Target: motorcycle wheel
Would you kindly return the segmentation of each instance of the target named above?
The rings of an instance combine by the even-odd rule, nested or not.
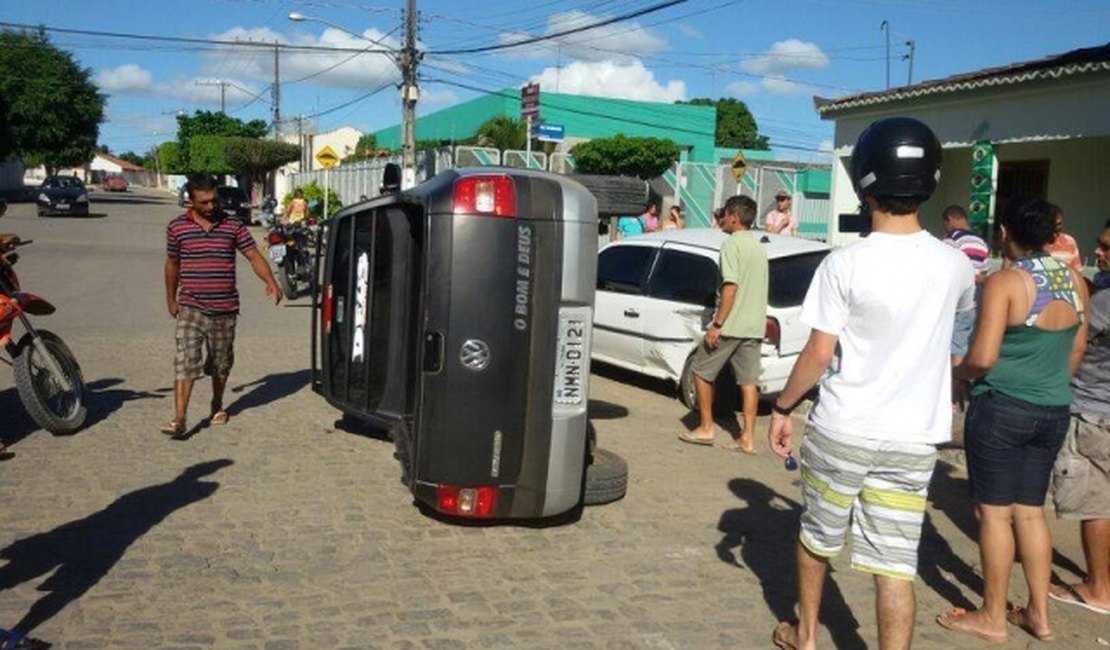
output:
[[[79,364],[72,353],[60,337],[48,331],[38,330],[37,334],[64,374],[61,378],[55,376],[47,360],[43,358],[35,346],[30,333],[25,335],[19,345],[20,351],[13,364],[17,390],[23,404],[32,418],[39,426],[55,435],[65,435],[75,433],[84,424],[87,414],[85,402],[86,389]]]
[[[294,277],[288,272],[286,267],[292,265],[292,262],[284,262],[278,269],[278,281],[287,300],[292,300],[297,298],[297,290]]]

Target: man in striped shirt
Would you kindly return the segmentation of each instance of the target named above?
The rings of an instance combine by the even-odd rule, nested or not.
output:
[[[206,176],[192,179],[186,187],[193,205],[187,212],[171,221],[167,227],[167,259],[165,265],[165,280],[168,311],[176,321],[176,343],[174,396],[175,416],[161,428],[163,432],[178,437],[185,435],[187,410],[195,380],[206,374],[212,377],[211,424],[226,424],[229,416],[223,408],[223,394],[234,359],[233,346],[240,298],[236,286],[236,250],[245,256],[257,276],[265,283],[266,294],[278,305],[282,294],[266,261],[259,252],[246,226],[239,219],[225,218],[217,203],[217,185],[214,178]]]
[[[972,263],[976,271],[976,279],[978,285],[989,271],[989,260],[990,250],[988,244],[980,237],[971,231],[966,211],[960,205],[949,205],[942,214],[942,222],[946,235],[942,241],[964,253]]]

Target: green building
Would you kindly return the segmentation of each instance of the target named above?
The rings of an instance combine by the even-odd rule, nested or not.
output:
[[[595,138],[609,137],[619,133],[633,137],[652,137],[670,139],[682,147],[682,161],[715,162],[716,107],[681,104],[637,101],[541,92],[540,99],[540,118],[545,124],[563,125],[568,144]],[[520,119],[520,93],[518,89],[508,89],[483,95],[462,103],[419,117],[416,122],[416,140],[463,140],[474,136],[481,125],[492,117],[503,116]],[[376,132],[378,146],[389,149],[399,149],[401,145],[401,130],[399,124]]]

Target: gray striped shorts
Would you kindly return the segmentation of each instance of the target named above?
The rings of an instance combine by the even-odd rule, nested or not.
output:
[[[926,497],[937,456],[935,447],[927,444],[883,441],[843,436],[827,436],[809,426],[801,447],[800,456],[805,508],[801,517],[800,541],[812,554],[831,558],[842,550],[849,527],[852,533],[852,567],[873,574],[912,580],[916,574],[918,549],[926,505]]]

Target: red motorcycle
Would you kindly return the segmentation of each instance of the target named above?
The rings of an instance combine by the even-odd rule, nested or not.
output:
[[[84,424],[87,414],[85,403],[86,389],[80,367],[73,354],[60,337],[46,330],[37,330],[27,316],[44,316],[54,313],[55,307],[41,297],[21,291],[19,281],[13,267],[19,258],[14,247],[30,244],[30,240],[21,242],[17,237],[0,235],[0,344],[11,358],[17,390],[24,407],[38,425],[54,434],[72,434]],[[25,332],[18,340],[14,339],[12,330],[16,321],[21,323]]]

